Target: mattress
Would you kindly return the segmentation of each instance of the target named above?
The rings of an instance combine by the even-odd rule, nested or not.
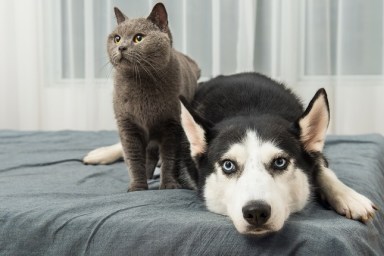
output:
[[[343,182],[369,198],[381,209],[372,221],[367,224],[347,219],[313,201],[301,212],[291,215],[281,231],[264,237],[245,236],[238,233],[229,218],[209,212],[194,190],[158,190],[159,180],[150,180],[150,190],[127,193],[128,175],[124,162],[101,166],[87,166],[80,161],[88,151],[97,147],[112,144],[118,141],[117,133],[112,131],[89,132],[75,131],[40,132],[26,132],[3,130],[0,134],[0,255],[288,255],[384,255],[384,138],[377,134],[353,136],[328,136],[324,150],[331,167]]]

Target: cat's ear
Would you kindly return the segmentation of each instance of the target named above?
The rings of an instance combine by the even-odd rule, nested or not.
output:
[[[117,7],[114,7],[114,10],[117,22],[119,24],[125,21],[126,20],[128,20],[128,17],[121,12]]]
[[[157,3],[153,8],[151,13],[150,14],[147,19],[151,21],[158,26],[161,30],[165,32],[168,31],[168,16],[165,7],[162,3]]]
[[[330,118],[329,107],[326,91],[320,88],[312,99],[307,108],[303,114],[296,123],[296,126],[298,126],[300,131],[300,139],[304,146],[307,151],[314,152],[321,152],[323,148],[325,140],[327,130]]]

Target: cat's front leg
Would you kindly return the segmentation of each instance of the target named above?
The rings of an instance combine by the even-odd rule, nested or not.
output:
[[[377,209],[375,205],[367,198],[346,185],[339,180],[332,170],[324,166],[322,166],[316,178],[317,183],[319,187],[320,196],[324,198],[335,211],[341,215],[345,216],[350,219],[359,220],[365,222],[373,218],[374,214]]]
[[[124,155],[124,159],[128,167],[128,172],[130,180],[128,189],[129,193],[131,191],[147,190],[148,188],[145,165],[146,161],[146,138],[145,133],[142,128],[137,125],[131,121],[124,120],[124,123],[119,123],[119,131],[120,139],[122,144]]]
[[[163,127],[161,143],[160,144],[160,156],[162,161],[161,170],[161,174],[160,189],[177,189],[182,187],[178,181],[179,171],[180,152],[181,148],[182,132],[183,131],[179,122],[175,121],[168,121],[166,125]]]

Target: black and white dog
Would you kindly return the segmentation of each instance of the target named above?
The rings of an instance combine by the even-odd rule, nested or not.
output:
[[[199,171],[197,184],[208,210],[231,218],[237,230],[243,234],[263,234],[280,230],[291,213],[302,210],[312,195],[317,195],[328,203],[340,214],[352,219],[366,221],[373,217],[376,208],[370,200],[343,184],[327,166],[327,162],[322,152],[330,116],[326,92],[323,88],[317,92],[305,110],[298,98],[285,86],[257,73],[244,73],[228,76],[220,76],[200,85],[191,105],[182,104],[182,124],[190,144],[190,151]],[[116,160],[122,156],[121,147],[118,144],[93,151],[85,159],[86,163],[108,163]]]

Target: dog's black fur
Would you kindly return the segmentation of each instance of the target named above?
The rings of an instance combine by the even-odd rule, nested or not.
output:
[[[298,121],[310,111],[314,102],[320,94],[326,94],[324,89],[320,89],[314,97],[305,111],[300,99],[289,89],[284,85],[258,73],[241,73],[228,76],[220,76],[200,84],[191,105],[186,100],[181,99],[184,104],[195,120],[199,124],[204,128],[206,139],[210,154],[200,154],[196,161],[199,171],[198,185],[200,194],[205,182],[205,177],[212,173],[214,164],[230,145],[239,142],[248,128],[256,131],[263,139],[276,141],[277,145],[292,156],[301,156],[296,158],[297,166],[306,172],[312,184],[311,188],[314,189],[318,187],[316,183],[316,175],[319,170],[319,164],[327,161],[321,152],[307,152],[300,141],[300,128]]]

